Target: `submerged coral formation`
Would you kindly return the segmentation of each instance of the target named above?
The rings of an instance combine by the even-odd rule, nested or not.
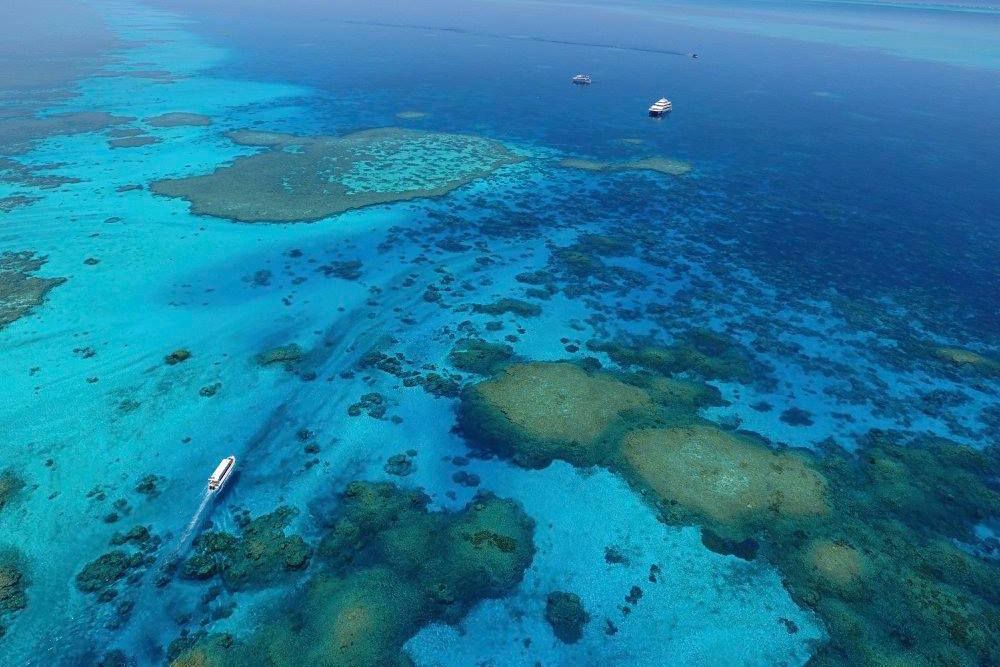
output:
[[[590,341],[587,346],[594,351],[605,352],[615,362],[624,366],[637,366],[668,375],[685,372],[707,379],[731,380],[748,383],[752,378],[750,355],[736,343],[724,335],[708,330],[695,330],[682,335],[674,345],[667,347],[654,344],[640,345],[595,341]]]
[[[15,470],[11,469],[0,471],[0,511],[2,511],[16,499],[25,486],[25,482],[21,476],[17,474]]]
[[[967,349],[951,347],[943,347],[933,350],[936,357],[957,367],[969,368],[987,374],[1000,375],[1000,360],[995,359]]]
[[[25,571],[24,559],[20,552],[10,549],[0,549],[0,639],[5,634],[6,630],[4,623],[16,614],[27,607],[28,600],[26,592],[29,584],[29,580]]]
[[[975,542],[974,527],[1000,515],[1000,495],[994,483],[1000,471],[1000,453],[995,445],[979,451],[941,439],[907,439],[898,434],[871,432],[854,455],[835,448],[821,456],[792,450],[776,450],[760,439],[725,431],[695,415],[696,406],[683,402],[684,392],[656,393],[655,387],[671,378],[656,375],[635,377],[582,368],[565,362],[516,364],[464,390],[458,422],[473,446],[533,468],[559,458],[579,466],[604,465],[626,479],[653,504],[667,523],[703,526],[703,542],[711,550],[753,560],[760,552],[778,568],[793,599],[820,614],[831,637],[814,657],[814,664],[996,664],[1000,657],[999,572],[995,561],[983,559],[956,545]],[[612,357],[649,368],[675,369],[644,349],[611,348]]]
[[[545,617],[557,638],[565,643],[576,643],[582,636],[584,627],[590,621],[590,616],[586,611],[579,596],[574,593],[562,591],[554,591],[548,595],[546,600]]]
[[[475,136],[426,132],[397,128],[382,128],[338,136],[300,136],[249,131],[229,133],[237,144],[267,148],[263,152],[240,158],[210,174],[154,182],[150,187],[157,194],[184,198],[191,203],[193,212],[245,222],[290,222],[315,220],[348,210],[371,205],[442,195],[520,159],[500,143]]]
[[[688,519],[694,522],[711,521],[718,531],[744,536],[788,518],[827,514],[825,483],[821,476],[794,454],[778,453],[710,426],[696,425],[666,429],[647,429],[630,432],[622,441],[622,451],[629,468],[667,504],[692,513]]]
[[[269,612],[260,628],[242,639],[224,635],[191,635],[175,641],[169,652],[172,667],[201,665],[232,666],[252,664],[279,667],[305,664],[328,665],[412,665],[401,647],[422,627],[433,622],[456,623],[481,599],[500,596],[511,590],[521,579],[534,554],[533,523],[516,504],[485,493],[477,496],[463,510],[453,513],[428,511],[429,497],[418,491],[407,491],[386,483],[355,482],[349,485],[327,518],[328,530],[317,551],[318,571],[303,587],[292,592],[283,604]]]
[[[473,443],[512,458],[520,464],[529,467],[542,467],[557,458],[581,465],[591,465],[605,461],[611,453],[627,417],[634,414],[647,415],[653,413],[653,400],[642,389],[625,383],[608,374],[589,372],[577,365],[569,363],[533,363],[510,366],[493,379],[471,386],[463,393],[460,414],[461,427],[472,438]]]
[[[693,168],[690,163],[676,159],[660,157],[649,157],[641,159],[619,162],[605,162],[579,158],[566,158],[559,162],[562,167],[598,172],[615,172],[619,171],[646,170],[676,176],[681,176],[691,172]]]
[[[0,329],[24,316],[44,301],[47,294],[55,287],[65,282],[65,278],[44,278],[34,275],[46,262],[47,258],[30,251],[4,252],[0,257]]]
[[[208,116],[196,113],[184,112],[169,112],[163,114],[143,119],[146,124],[153,127],[205,126],[212,124],[212,119]]]
[[[0,148],[5,155],[20,153],[29,149],[33,141],[51,136],[76,134],[92,132],[130,121],[131,118],[112,115],[110,113],[94,111],[84,111],[40,116],[11,116],[0,118]]]
[[[507,345],[492,343],[479,339],[474,338],[460,341],[449,354],[449,361],[457,368],[461,370],[482,375],[493,375],[509,362],[513,355],[513,349]]]
[[[278,582],[289,573],[300,571],[307,567],[311,556],[311,550],[299,535],[285,536],[285,528],[296,512],[293,508],[285,506],[254,519],[244,512],[236,516],[240,531],[239,536],[219,531],[208,531],[200,535],[194,543],[195,552],[184,564],[181,570],[181,576],[191,579],[206,579],[218,574],[226,586],[232,590],[266,586]]]

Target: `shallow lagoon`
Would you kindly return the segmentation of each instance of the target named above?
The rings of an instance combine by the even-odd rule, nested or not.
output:
[[[5,310],[18,316],[2,328],[4,449],[0,473],[0,653],[7,663],[243,664],[249,649],[279,665],[298,658],[287,638],[339,639],[316,662],[410,660],[419,665],[844,663],[880,659],[988,664],[996,655],[997,367],[998,199],[989,167],[999,159],[997,71],[971,37],[960,67],[950,30],[918,54],[862,38],[867,17],[846,6],[793,9],[802,24],[828,24],[831,10],[847,17],[822,35],[744,11],[722,23],[673,7],[643,22],[630,10],[547,4],[484,4],[471,13],[444,2],[418,10],[372,5],[252,7],[237,27],[224,5],[210,12],[167,1],[159,7],[99,2],[90,17],[106,27],[89,73],[60,89],[8,91],[1,121],[13,135],[0,166],[4,253],[35,252],[27,266],[8,255],[0,275]],[[407,196],[299,224],[245,223],[150,189],[156,181],[205,177],[269,149],[230,140],[239,131],[328,138],[383,127],[500,142],[516,158],[483,169],[480,155],[449,151],[446,172],[461,175],[443,191],[421,192],[399,163],[386,173]],[[500,417],[473,397],[528,362],[577,364],[506,393]],[[391,492],[344,525],[354,481],[393,483],[425,510],[400,509]],[[242,462],[228,488],[196,517],[206,474],[230,452]],[[823,484],[805,514],[786,510],[799,488],[769,464]],[[662,123],[643,117],[644,105],[666,92],[678,110]],[[724,510],[749,490],[765,499],[736,522]],[[582,612],[547,610],[553,592],[573,594]],[[471,516],[480,522],[449,540],[427,539]],[[681,433],[712,434],[704,447],[685,448]],[[582,68],[596,79],[586,90],[567,83]],[[583,431],[594,445],[592,459],[574,453]],[[663,171],[619,167],[642,163],[691,166]],[[615,409],[595,418],[592,390]],[[531,419],[517,417],[517,397],[532,403]],[[370,620],[390,639],[373,647]],[[704,456],[722,445],[737,455]]]

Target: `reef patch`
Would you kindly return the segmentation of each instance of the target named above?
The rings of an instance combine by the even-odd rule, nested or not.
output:
[[[305,569],[311,559],[311,550],[299,535],[285,536],[285,528],[296,512],[294,508],[283,506],[270,513],[252,519],[245,511],[235,516],[240,532],[239,536],[219,531],[209,531],[200,535],[194,543],[195,553],[183,564],[181,576],[188,579],[207,579],[218,574],[229,590],[264,587],[279,582],[290,574]]]
[[[0,513],[20,496],[26,485],[24,480],[12,469],[7,469],[0,472]]]
[[[187,112],[170,112],[144,119],[144,123],[149,126],[161,128],[187,126],[206,126],[211,125],[212,121],[211,117],[200,114]]]
[[[696,425],[666,429],[648,429],[631,432],[623,439],[622,452],[631,469],[671,507],[678,507],[694,513],[691,522],[709,520],[718,530],[736,535],[746,535],[789,517],[819,516],[828,512],[826,501],[826,485],[822,477],[794,454],[777,453],[711,426]]]
[[[957,545],[977,543],[975,528],[1000,516],[1000,493],[995,486],[1000,469],[1000,453],[994,444],[980,451],[942,439],[871,431],[852,454],[830,443],[821,454],[771,446],[765,440],[727,431],[697,416],[691,404],[651,389],[669,378],[656,374],[634,376],[580,368],[563,361],[510,365],[491,378],[464,389],[458,422],[471,447],[508,458],[520,466],[538,467],[557,457],[579,466],[603,465],[621,476],[654,507],[666,524],[702,526],[702,543],[710,550],[752,561],[762,557],[776,567],[795,602],[816,612],[825,622],[830,638],[811,659],[814,665],[931,664],[996,664],[1000,658],[999,572],[995,559],[982,558]],[[641,354],[642,367],[658,367]]]
[[[655,404],[646,392],[604,373],[591,373],[572,363],[538,363],[511,365],[493,379],[465,388],[460,409],[461,429],[469,435],[474,445],[511,458],[524,467],[544,467],[556,458],[579,465],[593,465],[605,461],[615,447],[615,434],[629,413],[652,413]]]
[[[65,282],[66,278],[44,278],[34,275],[46,262],[47,258],[29,251],[5,252],[0,256],[0,329],[25,316],[36,307],[43,303],[48,293],[57,286]]]
[[[480,493],[459,512],[431,512],[426,508],[431,499],[421,492],[405,490],[388,483],[353,482],[348,486],[333,509],[316,508],[315,512],[326,516],[327,531],[317,550],[317,572],[303,587],[293,590],[281,604],[262,613],[260,626],[245,638],[197,633],[180,637],[167,651],[172,667],[262,665],[281,667],[306,664],[412,666],[402,646],[425,625],[435,622],[458,623],[478,600],[503,596],[519,583],[534,554],[533,523],[514,502]]]
[[[27,592],[29,580],[25,570],[24,557],[20,552],[12,549],[2,549],[0,553],[0,640],[6,632],[5,622],[19,612],[26,608],[28,603]]]
[[[233,132],[228,135],[236,144],[266,148],[258,154],[241,157],[210,174],[156,181],[150,187],[157,194],[187,199],[193,212],[243,222],[288,222],[313,221],[355,208],[419,198],[441,196],[472,181],[487,176],[499,168],[522,160],[498,142],[476,136],[427,132],[398,128],[383,128],[357,132],[341,136],[303,136],[253,131]]]
[[[690,163],[676,159],[660,157],[648,157],[631,161],[615,162],[596,161],[582,158],[566,158],[560,161],[560,166],[594,172],[646,171],[650,171],[675,176],[682,176],[694,170]]]
[[[546,600],[545,617],[557,638],[561,641],[568,644],[576,643],[582,636],[584,628],[590,619],[578,595],[570,592],[560,591],[554,591],[549,593]]]
[[[74,113],[54,114],[43,116],[13,116],[0,119],[0,148],[5,155],[19,154],[28,150],[34,141],[51,136],[79,134],[93,132],[132,121],[132,118],[119,116],[104,112],[72,112]]]

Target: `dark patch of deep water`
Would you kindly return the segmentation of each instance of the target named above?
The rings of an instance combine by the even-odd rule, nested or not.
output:
[[[879,9],[798,7],[791,40],[763,36],[775,27],[744,11],[752,29],[734,32],[675,8],[566,6],[555,3],[201,5],[162,0],[176,14],[129,4],[98,5],[121,45],[105,67],[39,116],[0,115],[6,271],[0,278],[4,376],[14,398],[0,406],[6,457],[0,467],[0,659],[26,664],[323,665],[740,664],[991,664],[1000,659],[997,574],[999,340],[997,194],[989,167],[1000,162],[1000,142],[991,123],[1000,105],[999,70],[933,61],[962,23],[955,19],[913,59],[898,58],[891,32],[861,30]],[[225,493],[198,506],[207,472],[230,453],[240,464]],[[662,122],[644,117],[646,105],[666,93],[677,110]],[[923,11],[899,9],[899,32],[934,20]],[[580,70],[593,74],[595,85],[577,89],[567,79]],[[620,43],[633,49],[612,50],[569,43]],[[498,153],[484,164],[482,138]]]

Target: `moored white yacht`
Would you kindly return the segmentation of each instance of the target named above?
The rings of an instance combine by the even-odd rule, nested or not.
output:
[[[233,455],[223,458],[208,480],[208,490],[212,492],[220,490],[224,485],[232,473],[235,467],[236,459]]]
[[[660,117],[672,111],[672,103],[665,97],[652,104],[649,108],[649,115],[655,117]]]

